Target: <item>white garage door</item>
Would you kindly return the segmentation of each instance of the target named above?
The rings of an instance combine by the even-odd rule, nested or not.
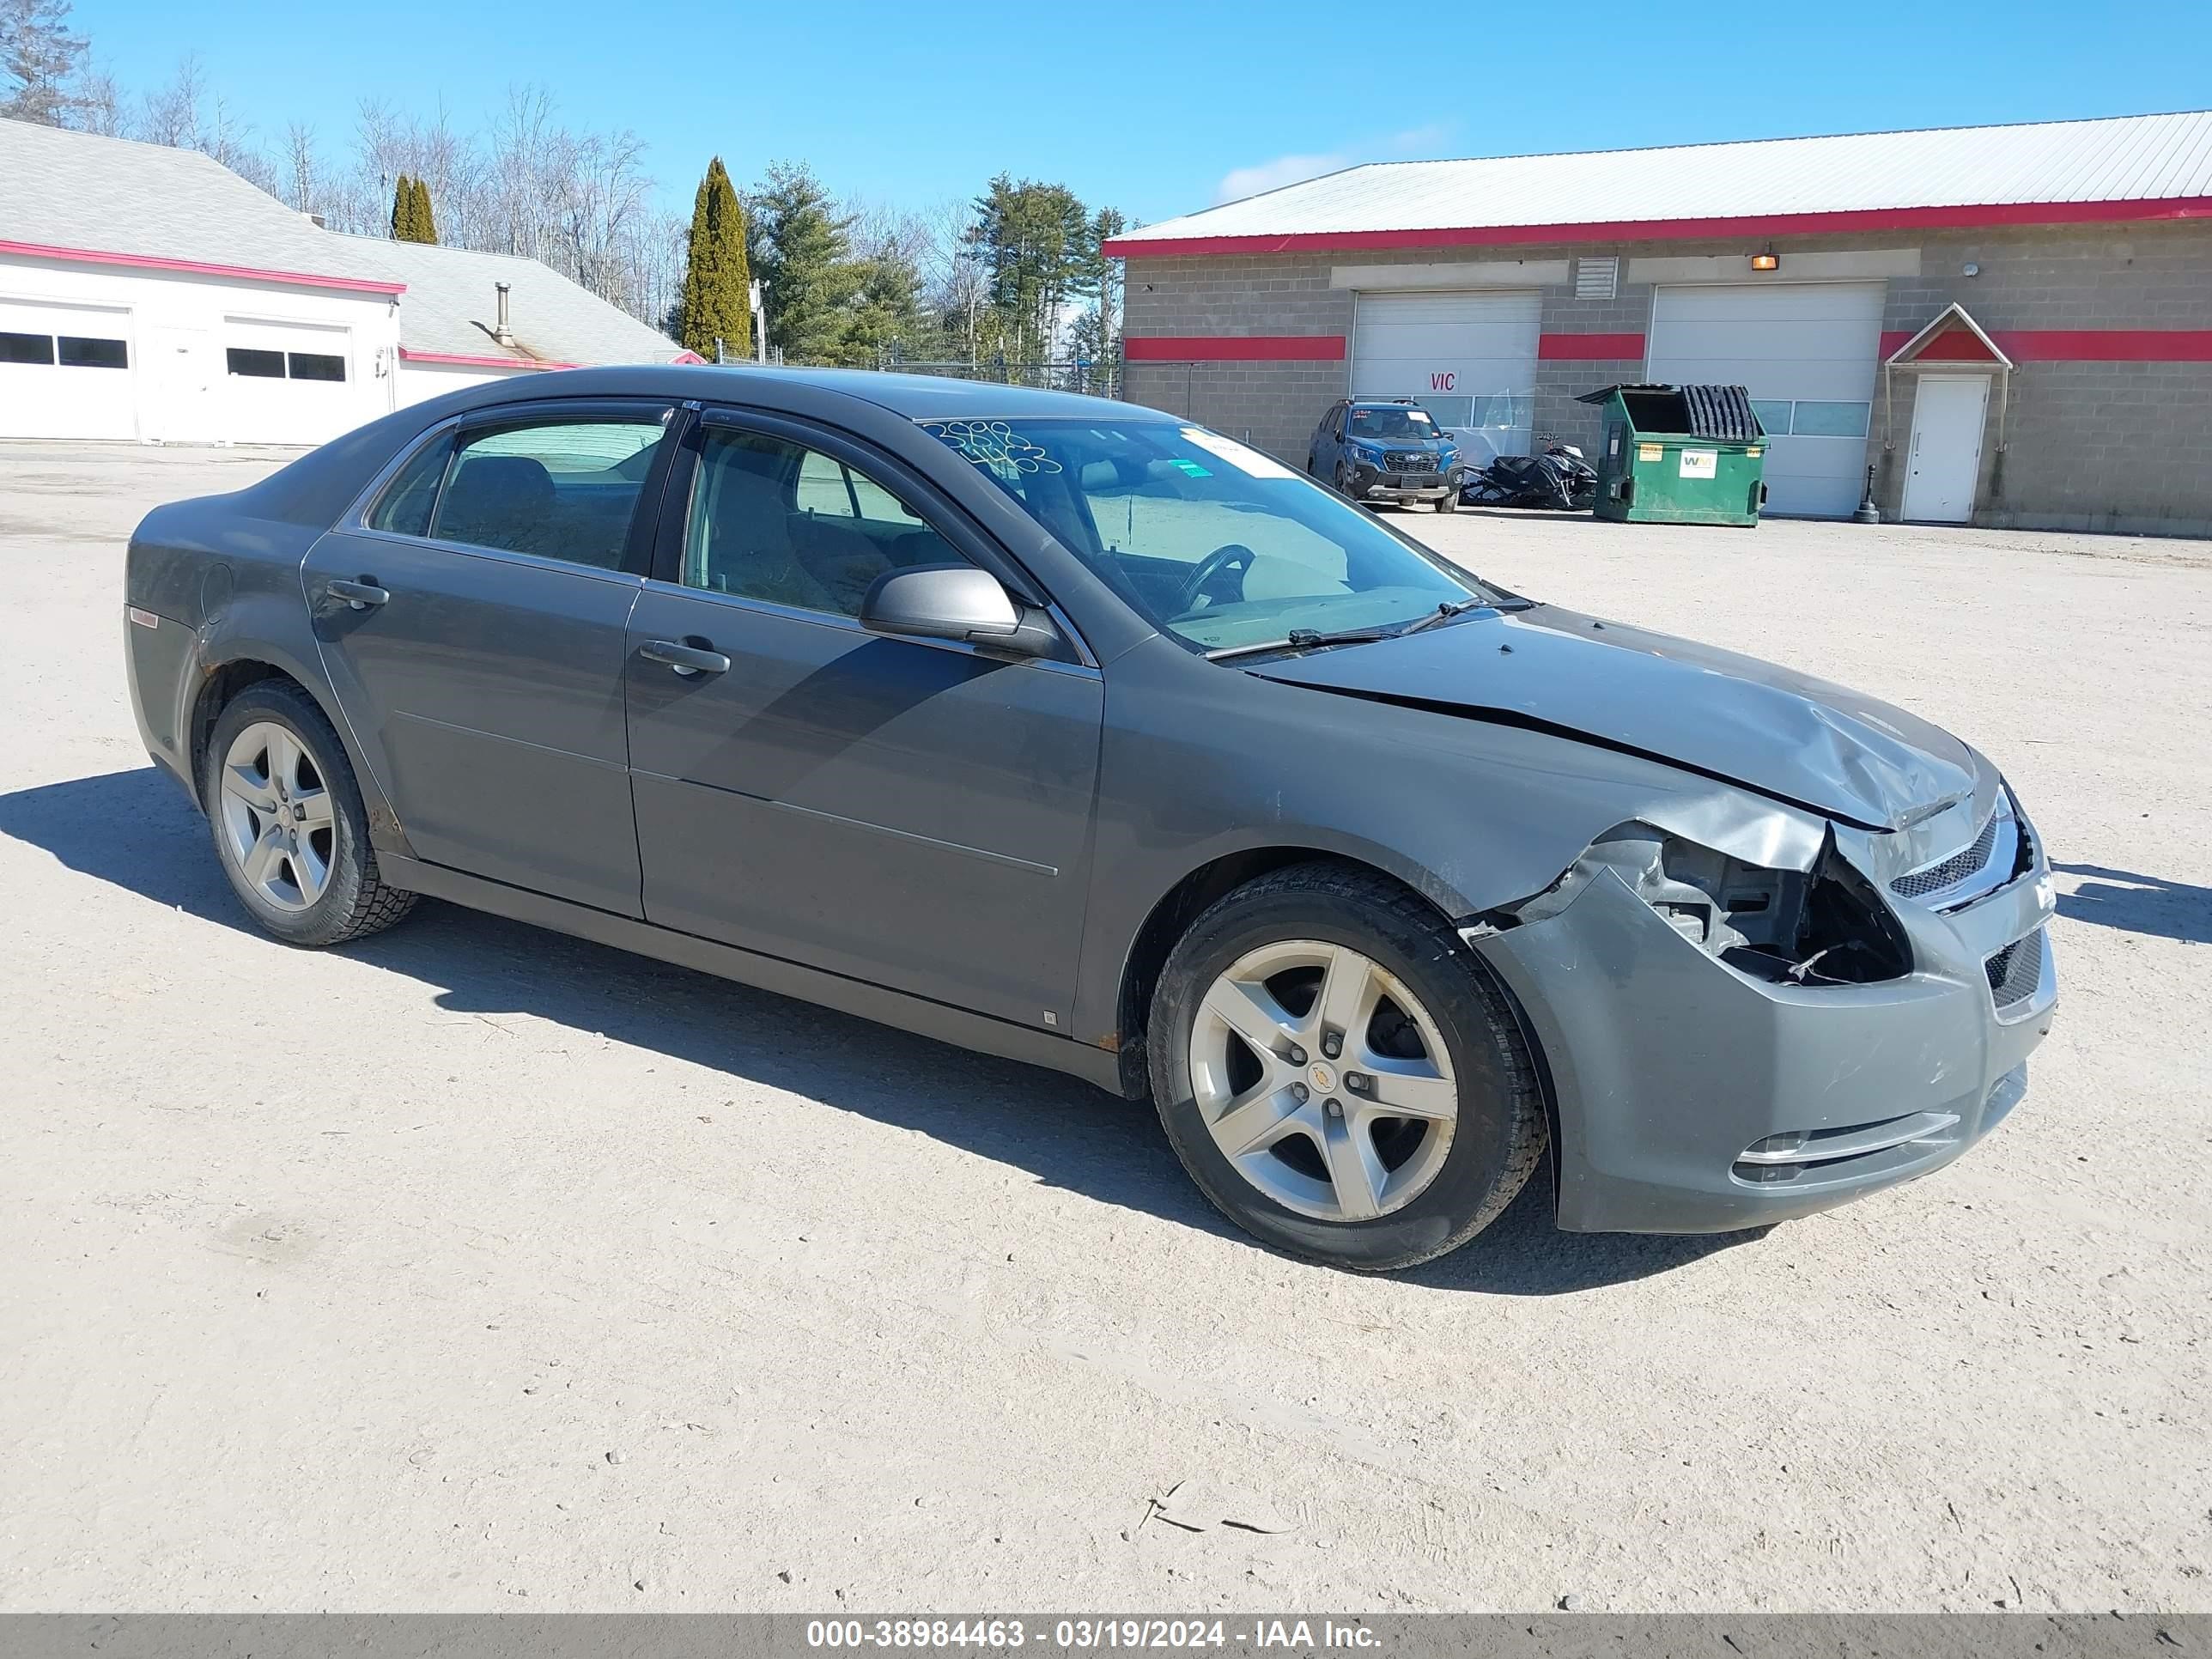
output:
[[[126,310],[74,307],[0,297],[0,437],[131,440],[137,435],[131,313]]]
[[[1357,298],[1350,393],[1358,398],[1415,398],[1447,428],[1478,431],[1498,453],[1527,453],[1534,406],[1534,380],[1542,302],[1535,292],[1362,294]]]
[[[1660,383],[1743,385],[1747,387],[1773,441],[1764,468],[1771,513],[1822,517],[1847,517],[1862,497],[1868,431],[1877,374],[1885,285],[1876,283],[1659,289],[1656,296],[1646,378]]]
[[[349,329],[228,318],[221,332],[228,433],[234,442],[294,445],[317,445],[359,424],[374,412],[362,409]]]

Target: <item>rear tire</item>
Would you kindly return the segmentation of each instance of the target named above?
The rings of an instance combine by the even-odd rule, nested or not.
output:
[[[267,679],[251,685],[222,709],[202,763],[201,798],[210,823],[216,856],[240,902],[263,929],[287,944],[315,949],[364,937],[397,922],[413,908],[417,896],[382,884],[368,836],[365,805],[345,751],[330,722],[310,697],[290,682]]]
[[[1401,1269],[1449,1252],[1489,1225],[1523,1187],[1546,1146],[1546,1124],[1534,1065],[1513,1012],[1480,963],[1440,916],[1415,894],[1374,872],[1318,862],[1283,869],[1231,893],[1200,916],[1171,952],[1153,998],[1147,1050],[1155,1100],[1167,1136],[1201,1192],[1229,1218],[1273,1248],[1325,1265],[1369,1273]]]

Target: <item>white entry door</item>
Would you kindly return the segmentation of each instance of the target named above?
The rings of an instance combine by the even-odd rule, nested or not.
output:
[[[222,369],[210,329],[165,325],[148,327],[141,342],[141,374],[147,389],[142,437],[161,442],[212,442],[228,437],[214,391]]]
[[[1990,381],[1986,375],[1943,376],[1923,374],[1917,391],[1902,515],[1907,521],[1966,522],[1972,515],[1981,457]]]

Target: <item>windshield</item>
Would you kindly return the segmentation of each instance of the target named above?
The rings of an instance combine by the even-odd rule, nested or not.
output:
[[[995,482],[1147,619],[1193,647],[1210,651],[1286,641],[1292,632],[1395,629],[1467,600],[1507,597],[1392,532],[1368,514],[1261,453],[1202,428],[1164,421],[922,421],[918,422]]]
[[[1420,409],[1400,406],[1373,407],[1353,405],[1347,416],[1347,436],[1400,440],[1428,440],[1440,435],[1429,415]]]

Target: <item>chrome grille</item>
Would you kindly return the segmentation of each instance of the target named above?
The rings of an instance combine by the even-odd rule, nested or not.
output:
[[[1416,451],[1413,452],[1388,452],[1385,456],[1385,465],[1392,471],[1412,471],[1433,472],[1436,469],[1435,457],[1428,453]]]
[[[2001,787],[1992,813],[1968,847],[1936,863],[1893,878],[1889,884],[1894,894],[1940,910],[1958,910],[1972,905],[2028,872],[2034,866],[2037,856],[2031,832],[2008,787]]]
[[[1948,888],[1978,872],[1988,862],[1997,836],[1999,814],[1993,812],[1972,845],[1940,863],[1895,879],[1891,884],[1893,890],[1902,896],[1916,898]]]
[[[2001,1013],[2032,998],[2040,988],[2044,957],[2044,930],[2039,928],[1987,957],[1984,967],[1995,1006]]]

